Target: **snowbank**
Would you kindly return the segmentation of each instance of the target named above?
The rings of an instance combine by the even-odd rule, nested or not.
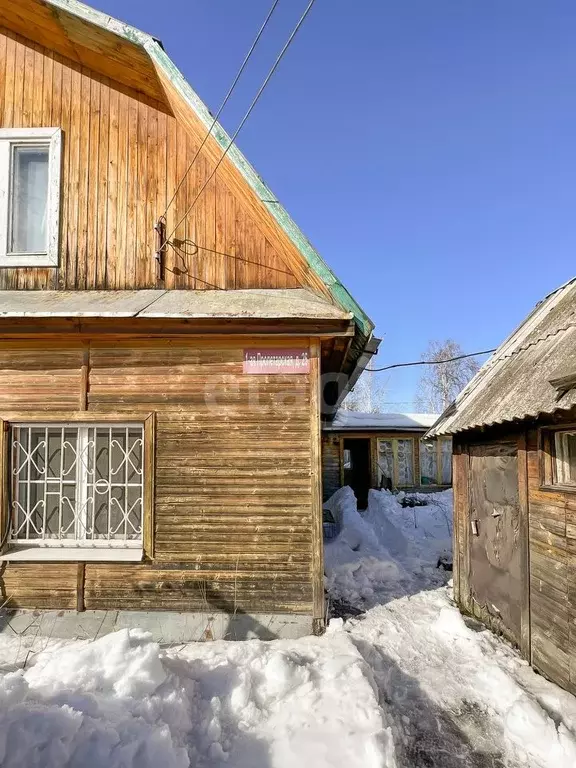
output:
[[[439,556],[449,551],[452,526],[452,491],[422,496],[430,503],[423,507],[401,507],[402,494],[370,491],[368,510],[360,516],[350,489],[342,489],[331,503],[342,509],[341,520],[343,528],[340,538],[327,546],[328,585],[334,596],[362,608],[374,606],[359,619],[348,620],[344,626],[370,666],[382,700],[386,703],[383,715],[392,732],[399,765],[440,765],[451,768],[462,765],[475,765],[540,768],[574,768],[576,764],[576,699],[536,674],[510,646],[479,625],[469,626],[453,603],[448,588],[440,584],[446,576],[436,567]]]
[[[163,650],[144,632],[124,629],[91,643],[74,643],[54,652],[44,651],[33,667],[0,676],[0,764],[5,768],[159,768],[215,767],[227,765],[237,768],[300,768],[304,765],[356,768],[394,767],[392,739],[384,727],[370,670],[346,633],[334,631],[325,637],[293,641],[190,644],[176,651]],[[2,643],[3,663],[11,663],[10,643]]]
[[[425,502],[426,506],[402,507],[402,501],[406,495],[403,491],[397,495],[385,490],[379,491],[371,490],[365,520],[372,526],[380,540],[388,541],[390,527],[399,532],[407,544],[403,552],[392,550],[392,554],[408,555],[435,567],[441,555],[448,555],[452,552],[453,494],[452,489],[441,492],[424,494],[418,493],[409,494],[415,499]]]
[[[451,490],[435,494],[416,494],[426,498],[428,505],[424,507],[404,508],[400,504],[404,494],[395,495],[387,491],[369,491],[368,510],[361,515],[358,511],[355,497],[351,488],[345,487],[338,490],[324,505],[329,508],[341,529],[339,536],[334,541],[325,543],[325,560],[326,586],[332,597],[360,609],[365,609],[426,587],[424,580],[431,586],[437,586],[446,582],[446,574],[437,568],[439,557],[451,551]],[[419,576],[415,581],[414,572]]]

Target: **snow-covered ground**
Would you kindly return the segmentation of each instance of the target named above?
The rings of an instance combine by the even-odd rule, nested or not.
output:
[[[360,516],[351,489],[341,489],[329,503],[342,533],[326,547],[326,582],[336,610],[348,619],[332,619],[326,636],[292,641],[213,642],[162,649],[143,632],[126,629],[91,642],[68,642],[0,633],[0,765],[4,768],[157,768],[223,768],[460,768],[464,766],[495,768],[574,768],[576,764],[576,699],[535,674],[508,645],[461,616],[450,600],[449,574],[437,565],[449,560],[451,525],[451,493],[430,494],[427,507],[401,507],[400,498],[386,492],[371,492],[368,510]]]
[[[384,719],[391,729],[397,766],[452,768],[464,766],[483,767],[575,768],[576,764],[576,699],[536,674],[510,646],[473,621],[464,619],[453,604],[448,581],[451,574],[436,566],[450,549],[452,495],[450,491],[430,495],[428,507],[402,508],[397,497],[386,491],[371,491],[368,511],[360,516],[350,489],[340,489],[329,504],[344,529],[338,538],[326,547],[327,581],[330,591],[340,602],[369,610],[342,623],[342,629],[355,644],[372,670],[378,690]]]

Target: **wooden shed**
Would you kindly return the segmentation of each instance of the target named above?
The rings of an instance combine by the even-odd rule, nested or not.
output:
[[[576,692],[576,283],[574,279],[544,299],[517,330],[500,347],[429,433],[434,437],[452,435],[455,506],[454,537],[454,596],[464,612],[472,614],[511,640],[536,669],[571,692]]]
[[[324,616],[320,443],[320,411],[334,408],[377,348],[372,323],[315,250],[172,63],[157,39],[73,0],[0,0],[0,583],[3,604],[13,608],[162,610],[258,614],[263,612],[299,617],[302,631],[321,630]]]
[[[388,413],[364,413],[340,409],[333,420],[324,422],[322,430],[322,459],[323,497],[326,501],[337,489],[345,485],[352,487],[361,507],[365,507],[369,488],[386,488],[392,490],[429,490],[449,487],[451,483],[451,438],[447,437],[423,441],[426,431],[439,418],[434,414]]]

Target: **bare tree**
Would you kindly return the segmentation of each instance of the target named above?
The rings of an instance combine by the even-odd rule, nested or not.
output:
[[[415,401],[417,408],[423,412],[440,413],[447,408],[479,369],[479,365],[474,358],[467,358],[447,363],[427,367],[420,380]],[[451,338],[444,341],[431,341],[422,357],[422,360],[434,362],[448,359],[465,354],[460,345]]]
[[[386,390],[384,384],[371,369],[367,368],[362,374],[351,392],[346,397],[342,403],[342,409],[352,411],[370,413],[378,413],[383,411],[383,405],[385,400]]]

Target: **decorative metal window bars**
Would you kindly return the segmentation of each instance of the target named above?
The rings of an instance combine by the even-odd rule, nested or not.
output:
[[[11,452],[11,539],[12,543],[45,546],[136,547],[142,546],[143,504],[143,426],[135,424],[67,424],[13,424],[12,429]]]

